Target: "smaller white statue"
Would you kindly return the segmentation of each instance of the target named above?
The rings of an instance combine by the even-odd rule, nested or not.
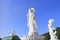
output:
[[[54,19],[50,19],[48,23],[49,32],[50,36],[51,39],[49,40],[58,40],[58,37],[56,35],[57,31],[56,33],[56,29],[55,32],[53,27],[52,29],[52,25],[54,21]]]
[[[14,30],[10,30],[10,36],[15,36],[15,32],[16,33]]]

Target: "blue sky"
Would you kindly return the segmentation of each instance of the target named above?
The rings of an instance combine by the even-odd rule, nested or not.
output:
[[[51,18],[55,19],[54,25],[53,25],[56,29],[56,27],[60,27],[60,0],[0,0],[0,37],[1,37],[9,36],[9,31],[11,30],[15,30],[16,31],[16,35],[20,36],[24,36],[28,34],[27,20],[26,15],[28,13],[28,9],[32,7],[35,8],[35,13],[37,26],[38,28],[38,32],[40,35],[45,33],[48,32],[48,28],[47,23],[48,25],[48,20]]]

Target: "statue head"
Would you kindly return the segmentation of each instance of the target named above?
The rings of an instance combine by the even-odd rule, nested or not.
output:
[[[35,9],[34,8],[30,8],[29,11],[29,13],[34,13],[35,11]]]
[[[54,21],[54,19],[50,19],[49,22],[49,23],[53,23]]]

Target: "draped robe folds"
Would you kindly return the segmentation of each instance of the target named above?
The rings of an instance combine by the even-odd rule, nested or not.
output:
[[[37,28],[35,18],[34,12],[29,11],[27,15],[28,24],[29,30],[29,34],[31,34],[33,32],[37,32]]]

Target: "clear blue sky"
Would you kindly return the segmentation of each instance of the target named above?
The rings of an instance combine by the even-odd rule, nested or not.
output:
[[[38,28],[38,32],[39,34],[43,34],[47,32],[48,32],[48,28],[47,23],[48,25],[48,20],[51,18],[55,19],[54,25],[53,25],[56,29],[56,27],[60,27],[60,0],[0,0],[0,37],[10,36],[9,35],[9,31],[11,30],[15,30],[17,35],[19,36],[23,36],[28,34],[27,20],[26,15],[28,11],[28,9],[32,7],[35,8],[35,12],[36,20]]]

